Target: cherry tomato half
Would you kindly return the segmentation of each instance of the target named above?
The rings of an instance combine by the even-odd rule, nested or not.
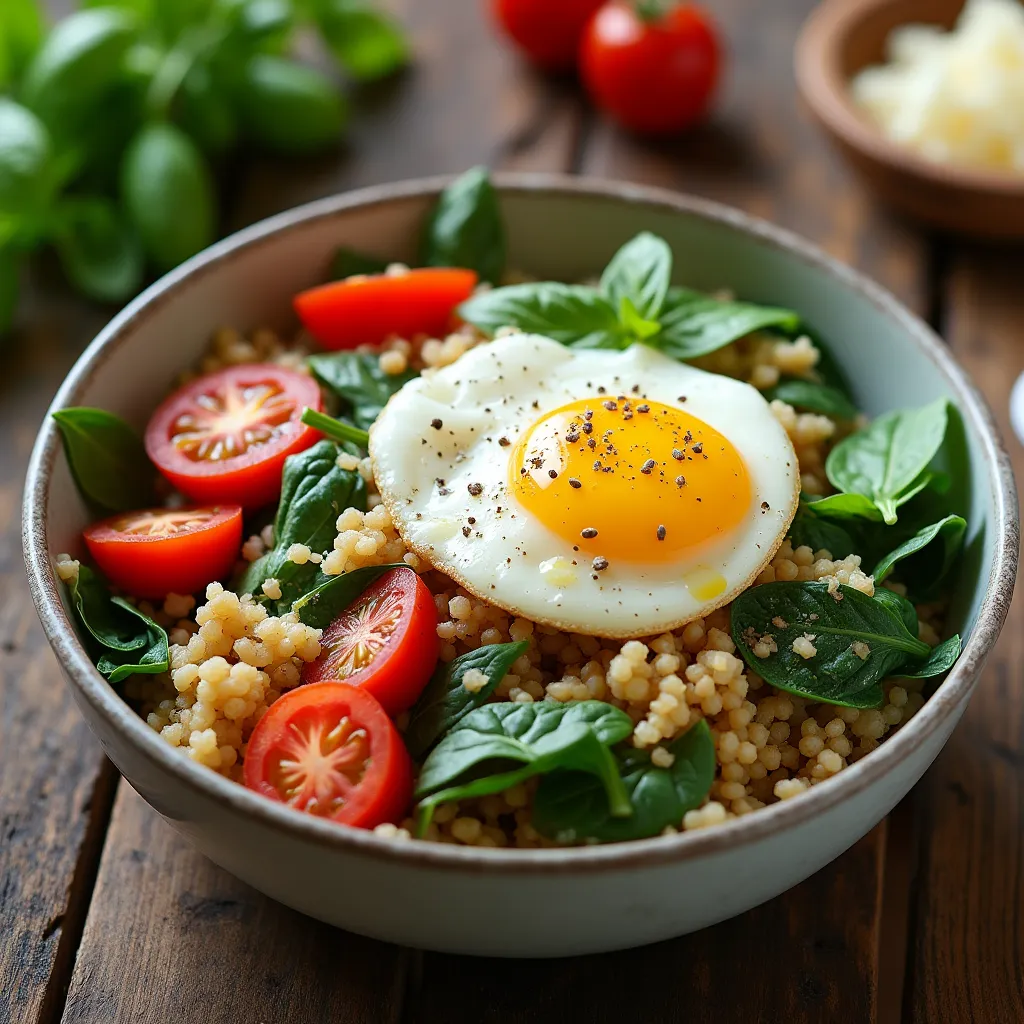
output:
[[[574,67],[584,29],[590,17],[602,4],[604,0],[492,0],[494,17],[506,33],[532,62],[545,70],[556,71],[568,70]]]
[[[190,594],[204,589],[210,581],[227,577],[239,555],[243,531],[242,508],[236,504],[216,507],[172,510],[160,508],[119,515],[94,524],[84,531],[84,540],[95,563],[112,582],[129,594],[143,598],[162,598],[169,593]]]
[[[385,822],[399,822],[411,802],[413,787],[412,762],[399,734],[376,699],[362,688],[338,682],[322,682],[293,689],[272,704],[251,735],[244,761],[243,775],[246,786],[263,795],[300,810],[352,826],[371,829]]]
[[[332,622],[321,638],[322,653],[318,660],[307,665],[303,672],[303,681],[340,680],[366,690],[376,698],[390,715],[395,716],[413,705],[433,672],[439,655],[436,608],[430,590],[411,569],[396,568],[382,576]]]
[[[282,468],[287,456],[312,446],[321,435],[299,421],[305,406],[319,411],[323,406],[319,386],[310,376],[268,363],[233,367],[206,375],[180,388],[159,406],[146,428],[145,445],[150,458],[165,477],[192,500],[205,503],[233,502],[250,509],[273,502],[280,493]]]
[[[300,293],[294,300],[295,308],[304,326],[327,349],[351,349],[363,344],[380,344],[393,335],[408,338],[421,333],[440,337],[452,327],[454,309],[472,294],[478,279],[474,271],[455,268],[420,268],[397,275],[362,275],[347,278]]]
[[[696,122],[707,110],[718,79],[721,54],[717,33],[707,13],[688,3],[671,4],[655,0],[632,3],[612,1],[598,11],[588,25],[581,46],[581,75],[594,103],[627,128],[640,133],[663,134],[679,131]]]

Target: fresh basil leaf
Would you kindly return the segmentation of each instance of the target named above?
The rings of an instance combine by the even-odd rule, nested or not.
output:
[[[867,496],[880,510],[885,522],[890,525],[897,521],[897,508],[928,485],[930,478],[927,467],[942,445],[947,426],[948,400],[940,399],[921,408],[887,413],[877,418],[866,428],[847,437],[833,448],[826,461],[826,472],[830,481],[838,490]]]
[[[842,559],[858,550],[858,546],[850,530],[844,526],[818,515],[813,506],[802,499],[789,530],[789,536],[793,547],[808,546],[814,551],[827,550],[834,559]]]
[[[282,492],[274,524],[274,547],[248,567],[239,585],[240,591],[260,595],[263,583],[272,578],[279,581],[282,597],[265,603],[279,612],[287,612],[297,600],[317,586],[318,567],[313,561],[300,565],[286,557],[291,544],[304,544],[314,552],[322,552],[331,548],[337,532],[336,521],[341,512],[350,507],[366,510],[366,485],[357,470],[342,470],[337,463],[342,450],[331,441],[322,440],[310,448],[286,458],[282,478]]]
[[[317,430],[338,444],[350,444],[362,449],[367,449],[369,438],[367,431],[350,425],[318,411],[307,407],[303,411],[301,418],[302,423]]]
[[[123,598],[111,596],[102,580],[87,566],[81,564],[77,579],[67,584],[72,605],[78,619],[88,633],[87,644],[96,661],[98,670],[114,684],[133,674],[151,674],[167,671],[169,664],[168,637],[163,629]]]
[[[654,766],[648,752],[625,747],[618,752],[619,769],[634,812],[630,818],[611,817],[604,788],[594,776],[578,772],[556,771],[542,779],[534,800],[532,824],[539,832],[562,843],[627,841],[660,835],[668,825],[679,827],[686,812],[699,806],[706,797],[714,778],[716,766],[714,743],[706,720],[702,720],[666,747],[675,759],[669,769]]]
[[[140,288],[144,273],[144,259],[138,237],[120,217],[116,206],[107,199],[77,199],[65,201],[58,215],[64,224],[55,239],[57,251],[66,274],[73,285],[86,296],[102,302],[124,302]]]
[[[41,216],[46,199],[47,170],[51,160],[51,144],[49,134],[42,121],[30,110],[0,95],[0,212],[17,216],[22,219]]]
[[[375,581],[391,569],[402,568],[412,571],[405,563],[391,563],[382,565],[362,567],[342,574],[328,577],[313,589],[296,600],[291,608],[305,625],[320,629],[327,628],[335,618],[357,600]]]
[[[72,475],[82,496],[101,509],[112,512],[127,511],[152,505],[155,501],[154,484],[155,472],[140,438],[130,426],[114,414],[98,409],[80,407],[61,410],[52,414],[63,439],[65,452]]]
[[[455,658],[452,662],[439,664],[413,709],[404,737],[409,753],[417,760],[421,759],[449,732],[473,710],[487,702],[512,665],[529,647],[528,640],[510,643],[485,645]],[[480,690],[470,691],[463,686],[463,676],[472,669],[487,675],[487,681]]]
[[[947,575],[953,566],[963,546],[967,525],[966,521],[958,515],[952,515],[922,528],[882,558],[875,567],[873,574],[877,583],[883,581],[898,565],[900,578],[919,595],[925,597],[932,596],[937,586]]]
[[[932,649],[927,659],[913,671],[900,671],[893,674],[896,678],[926,679],[941,675],[948,671],[959,657],[962,647],[960,635],[955,635]]]
[[[11,246],[0,244],[0,335],[9,330],[13,322],[18,300],[21,261],[20,256]]]
[[[314,375],[341,403],[341,414],[350,420],[358,428],[369,430],[391,397],[407,383],[418,376],[414,369],[393,375],[382,372],[377,356],[346,351],[311,356],[307,362]]]
[[[475,270],[483,281],[497,283],[504,269],[506,257],[505,229],[497,194],[485,167],[476,167],[465,173],[444,190],[428,220],[421,246],[421,262],[424,266],[461,267]]]
[[[358,275],[375,275],[384,273],[391,261],[342,247],[337,250],[331,264],[330,273],[330,280],[339,280]]]
[[[473,798],[500,792],[529,778],[557,769],[588,772],[599,778],[604,788],[611,815],[627,817],[634,813],[611,751],[599,733],[599,728],[578,715],[567,725],[564,713],[558,725],[530,744],[518,744],[517,757],[502,756],[512,749],[508,744],[496,743],[493,735],[484,739],[480,771],[457,780],[451,785],[422,797],[417,807],[417,833],[422,836],[429,825],[434,810],[439,804]],[[461,725],[435,748],[424,767],[424,772],[449,740],[464,731]],[[463,725],[490,708],[513,707],[499,704],[477,709],[463,721]],[[488,759],[488,749],[498,760]],[[579,706],[605,702],[584,702]],[[545,701],[534,706],[545,708]]]
[[[44,23],[40,7],[35,0],[4,0],[0,5],[0,91],[10,92],[21,77],[44,38]]]
[[[628,340],[619,323],[616,309],[592,288],[551,282],[540,282],[515,285],[483,292],[472,297],[459,307],[458,315],[492,337],[501,327],[512,326],[529,333],[541,334],[563,344],[583,348],[623,348]]]
[[[863,495],[854,493],[844,494],[840,493],[817,499],[808,503],[807,508],[817,517],[840,522],[851,522],[864,521],[882,523],[882,513],[870,498]]]
[[[662,310],[670,283],[673,260],[671,249],[664,240],[648,232],[642,232],[619,249],[607,266],[601,277],[600,290],[614,309],[619,310],[627,299],[641,321],[656,321]]]
[[[317,0],[314,10],[319,30],[332,54],[352,77],[362,81],[375,80],[394,73],[408,62],[408,46],[401,30],[394,21],[363,0]]]
[[[657,320],[644,320],[629,298],[625,296],[620,300],[620,321],[625,333],[636,338],[641,342],[645,341],[658,333],[661,327]]]
[[[873,599],[888,609],[894,616],[900,620],[912,636],[917,637],[919,624],[916,608],[907,598],[885,587],[878,586],[875,591]]]
[[[858,410],[846,395],[839,389],[815,382],[797,379],[789,379],[781,382],[763,394],[767,402],[777,399],[783,401],[796,408],[815,412],[839,419],[850,420],[855,419],[858,414]]]
[[[794,331],[800,324],[799,314],[791,310],[734,301],[721,301],[696,291],[674,286],[669,291],[659,318],[663,330],[651,339],[650,344],[676,359],[689,360],[708,354],[758,330],[772,326]]]
[[[794,581],[763,584],[748,589],[733,602],[731,614],[733,637],[748,665],[772,686],[820,702],[860,708],[876,707],[882,701],[881,679],[928,656],[931,649],[913,635],[888,605],[867,596],[850,587],[840,585],[833,597],[826,583]],[[792,650],[794,640],[812,634],[816,654],[807,660]],[[763,636],[770,635],[779,649],[765,658],[756,657],[752,649]],[[868,645],[863,659],[851,647],[856,641]]]

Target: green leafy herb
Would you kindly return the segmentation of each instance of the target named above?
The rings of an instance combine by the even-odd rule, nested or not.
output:
[[[793,547],[808,546],[814,551],[827,550],[834,559],[843,559],[857,550],[857,545],[849,529],[818,514],[813,503],[809,503],[802,499],[790,528],[789,535]]]
[[[77,617],[87,631],[87,646],[96,662],[98,670],[114,684],[136,674],[153,674],[167,671],[169,666],[168,636],[160,626],[124,599],[111,596],[103,582],[89,567],[82,565],[76,580],[68,584],[69,595]]]
[[[540,702],[530,704],[502,703],[485,705],[468,713],[429,754],[420,775],[415,796],[419,798],[418,828],[421,835],[429,824],[435,807],[441,803],[499,792],[530,777],[558,769],[582,771],[597,775],[604,785],[611,814],[626,817],[633,812],[610,747],[632,733],[632,720],[622,711],[600,700],[567,704]]]
[[[848,586],[839,586],[834,596],[824,582],[773,582],[749,588],[732,603],[732,635],[748,665],[774,687],[818,701],[859,708],[876,707],[882,700],[881,680],[899,670],[929,657],[930,650],[883,601],[875,600]],[[754,654],[753,648],[766,634],[772,637],[778,651],[763,659]],[[809,660],[793,651],[793,641],[810,635],[816,652]]]
[[[381,576],[392,569],[401,568],[412,571],[405,563],[392,563],[383,565],[367,566],[338,575],[327,577],[314,588],[295,601],[291,608],[303,623],[314,628],[324,629]]]
[[[877,507],[888,525],[896,522],[898,508],[929,484],[932,478],[927,467],[941,447],[947,426],[948,401],[941,399],[921,408],[887,413],[877,418],[866,428],[846,438],[833,448],[826,461],[826,472],[831,483],[840,491],[867,496]]]
[[[623,304],[628,301],[635,314],[643,321],[657,321],[669,289],[673,260],[670,248],[664,240],[648,232],[643,232],[619,249],[607,266],[601,278],[600,289],[615,310],[622,310]]]
[[[451,662],[440,664],[412,710],[409,724],[404,735],[407,748],[415,759],[420,760],[471,711],[487,702],[512,665],[529,647],[528,641],[485,645],[458,657]],[[479,690],[469,691],[463,685],[463,678],[470,669],[482,672],[488,680]]]
[[[332,280],[340,280],[357,275],[374,275],[383,273],[391,261],[345,248],[339,248],[336,252],[331,265],[330,276]]]
[[[864,521],[881,523],[883,519],[882,513],[871,499],[862,494],[852,493],[846,494],[840,493],[808,502],[806,508],[820,519],[842,522],[853,522]]]
[[[310,368],[321,384],[331,391],[341,404],[341,414],[350,419],[357,428],[369,430],[390,398],[407,383],[418,376],[412,369],[396,375],[383,373],[376,356],[347,351],[312,356],[307,360]]]
[[[115,512],[143,508],[155,503],[154,486],[155,473],[140,438],[130,426],[114,414],[98,409],[82,407],[61,410],[52,414],[63,439],[66,456],[74,479],[82,496],[101,510]]]
[[[827,385],[806,380],[790,379],[781,382],[763,395],[769,401],[777,399],[785,402],[797,408],[819,413],[835,418],[849,420],[855,419],[858,414],[857,408],[842,390]]]
[[[300,419],[303,423],[316,429],[332,440],[340,444],[350,443],[364,449],[368,447],[369,436],[367,431],[351,426],[323,413],[306,407]]]
[[[0,6],[0,90],[7,91],[19,80],[38,48],[43,38],[43,19],[36,0],[5,0]]]
[[[46,128],[36,115],[26,108],[4,97],[0,97],[0,219],[5,215],[17,218],[20,227],[27,220],[36,221],[45,214],[47,178],[51,159],[51,141]]]
[[[402,33],[395,22],[362,0],[316,0],[314,6],[316,21],[325,42],[337,60],[352,77],[364,81],[375,80],[393,73],[408,62],[408,46]]]
[[[917,637],[919,624],[916,608],[907,598],[885,587],[878,586],[874,594],[874,600],[888,608],[891,613],[901,621],[911,635]]]
[[[288,457],[285,462],[282,480],[282,492],[274,524],[274,548],[249,566],[240,583],[240,591],[260,595],[264,583],[271,578],[279,581],[282,597],[266,602],[278,612],[287,611],[301,597],[316,587],[318,566],[310,561],[300,565],[286,557],[291,544],[305,544],[315,553],[330,549],[336,534],[336,521],[341,512],[350,507],[366,510],[366,486],[357,470],[342,470],[337,463],[342,450],[332,441],[324,440],[304,451]]]
[[[914,671],[901,670],[893,674],[898,678],[928,679],[947,673],[959,657],[962,647],[960,635],[954,635],[931,650],[930,654],[923,664],[916,667]]]
[[[428,221],[422,244],[421,263],[425,266],[462,267],[477,271],[481,279],[496,284],[504,270],[506,255],[505,229],[497,194],[485,168],[477,167],[462,175],[443,192]]]
[[[963,517],[952,515],[924,527],[883,557],[874,568],[875,583],[883,581],[898,565],[900,577],[913,589],[914,593],[924,598],[934,596],[937,587],[948,574],[955,563],[963,545],[967,524]]]
[[[658,835],[669,825],[679,827],[686,812],[699,806],[705,798],[713,782],[716,764],[714,744],[707,722],[703,720],[666,747],[675,760],[669,768],[654,766],[648,752],[626,747],[617,752],[619,770],[634,813],[626,818],[611,816],[606,795],[600,781],[591,774],[557,770],[542,779],[534,800],[532,824],[541,833],[561,843],[594,841],[607,842],[641,839]]]
[[[63,228],[55,240],[62,265],[70,281],[84,294],[99,301],[112,302],[124,301],[136,292],[142,281],[144,272],[144,256],[137,236],[120,218],[117,207],[107,199],[67,200],[62,211]]]

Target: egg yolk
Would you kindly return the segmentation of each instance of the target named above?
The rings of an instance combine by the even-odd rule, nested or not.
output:
[[[531,425],[510,454],[509,485],[520,505],[529,514],[582,553],[612,560],[649,564],[697,552],[725,538],[749,516],[752,494],[748,470],[738,451],[724,435],[686,411],[647,399],[602,396],[572,402],[548,413]]]

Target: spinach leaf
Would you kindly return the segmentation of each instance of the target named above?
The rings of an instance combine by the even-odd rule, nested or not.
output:
[[[763,584],[750,588],[733,602],[731,615],[733,637],[748,665],[774,687],[817,701],[859,708],[876,707],[882,700],[881,680],[898,670],[928,657],[931,651],[892,610],[886,599],[876,600],[846,586],[840,586],[833,597],[825,583],[792,581]],[[812,635],[816,654],[807,660],[792,650],[793,641],[805,634]],[[754,645],[765,635],[773,636],[778,651],[759,659],[753,652]],[[864,658],[860,657],[852,648],[856,641],[868,646]]]
[[[485,167],[476,167],[465,173],[444,190],[428,221],[421,248],[421,263],[425,266],[460,267],[475,270],[483,281],[497,283],[504,269],[506,254],[505,228],[496,191]]]
[[[865,495],[876,505],[888,525],[897,521],[897,508],[926,487],[932,478],[927,467],[942,445],[947,426],[948,400],[940,399],[921,408],[887,413],[877,418],[866,428],[847,437],[833,448],[826,461],[826,472],[831,483],[840,491]]]
[[[350,425],[318,411],[307,407],[302,411],[301,422],[317,430],[331,440],[339,444],[349,444],[364,450],[368,447],[369,436],[367,431]]]
[[[325,440],[286,459],[282,479],[282,492],[274,525],[274,547],[248,567],[239,585],[240,591],[260,595],[263,583],[272,578],[280,582],[282,597],[266,602],[279,613],[288,611],[293,603],[315,586],[318,566],[311,562],[300,565],[287,558],[287,551],[292,544],[305,544],[314,552],[322,552],[330,548],[336,535],[336,521],[341,512],[350,507],[366,510],[366,486],[357,470],[342,470],[336,462],[342,450],[331,441]]]
[[[593,841],[610,842],[645,838],[660,835],[667,825],[679,826],[686,812],[701,805],[713,782],[716,763],[714,745],[706,720],[702,720],[666,747],[675,759],[669,769],[654,766],[648,752],[626,747],[617,752],[619,770],[635,813],[629,818],[615,818],[610,815],[606,795],[599,781],[593,776],[578,772],[556,771],[542,779],[534,800],[532,823],[541,833],[562,843]]]
[[[461,305],[457,312],[465,320],[492,337],[501,327],[513,326],[529,333],[541,334],[563,344],[583,348],[623,348],[627,338],[619,322],[616,309],[592,288],[551,282],[513,285],[476,294]]]
[[[826,549],[834,559],[842,559],[858,550],[858,546],[852,535],[851,530],[818,514],[814,507],[814,503],[808,503],[802,498],[796,514],[790,527],[789,534],[793,547],[808,546],[815,551]]]
[[[412,569],[404,563],[392,563],[383,565],[364,567],[338,575],[325,577],[323,582],[317,577],[318,585],[294,602],[292,609],[303,623],[314,628],[325,629],[335,617],[347,608],[384,573],[397,568]]]
[[[87,501],[106,511],[115,512],[144,508],[155,503],[154,483],[156,475],[140,438],[130,426],[114,414],[99,409],[80,407],[56,411],[53,415],[61,434],[70,469],[79,491]]]
[[[962,548],[967,526],[966,520],[957,515],[950,515],[939,521],[922,528],[883,557],[874,568],[875,583],[883,581],[898,565],[900,578],[919,596],[926,598],[934,595],[936,588],[947,575],[955,562]]]
[[[339,280],[358,275],[374,275],[384,273],[391,261],[345,248],[341,247],[336,252],[330,267],[330,280]]]
[[[169,666],[168,635],[158,624],[121,597],[112,597],[100,577],[87,566],[80,565],[78,579],[68,584],[69,595],[77,617],[88,633],[86,644],[95,660],[99,671],[115,684],[134,674],[152,674],[167,671]]]
[[[600,290],[615,310],[622,311],[625,300],[630,303],[634,312],[644,321],[656,321],[663,307],[670,283],[673,259],[670,248],[664,240],[648,232],[642,232],[619,249],[607,266],[601,277]]]
[[[960,635],[954,635],[931,650],[927,659],[913,671],[900,671],[892,674],[897,678],[925,679],[930,678],[943,674],[949,670],[960,655],[962,647]]]
[[[681,287],[674,287],[669,290],[663,309],[660,314],[661,332],[651,339],[650,344],[677,359],[686,361],[708,354],[757,330],[771,326],[775,326],[794,331],[800,324],[799,314],[791,310],[769,307],[734,301],[721,301],[699,292]]]
[[[853,493],[846,494],[840,493],[808,502],[807,507],[818,518],[841,522],[870,522],[881,523],[883,518],[881,512],[871,499],[861,494]]]
[[[889,609],[891,614],[900,620],[911,635],[917,637],[919,624],[916,608],[907,598],[885,587],[877,587],[873,599]]]
[[[429,754],[419,778],[415,796],[419,797],[418,829],[423,834],[438,804],[499,792],[528,778],[560,768],[593,773],[602,780],[613,816],[629,816],[633,811],[609,747],[632,733],[632,720],[622,711],[600,700],[565,704],[539,702],[528,704],[502,703],[485,705],[468,713]]]
[[[366,430],[370,428],[390,398],[407,383],[418,376],[413,369],[394,375],[384,373],[380,368],[378,358],[372,355],[347,351],[311,356],[307,362],[314,375],[341,403],[341,415],[351,420],[356,427]]]
[[[512,665],[529,647],[528,640],[510,643],[486,645],[462,655],[447,664],[439,664],[412,711],[404,737],[409,753],[419,761],[471,711],[487,702]],[[480,690],[470,691],[463,686],[463,678],[470,669],[482,672],[488,680]]]
[[[858,414],[857,408],[843,391],[827,385],[811,381],[796,379],[788,379],[781,382],[764,393],[765,399],[769,401],[779,399],[797,408],[819,413],[835,418],[849,420],[855,419]]]

